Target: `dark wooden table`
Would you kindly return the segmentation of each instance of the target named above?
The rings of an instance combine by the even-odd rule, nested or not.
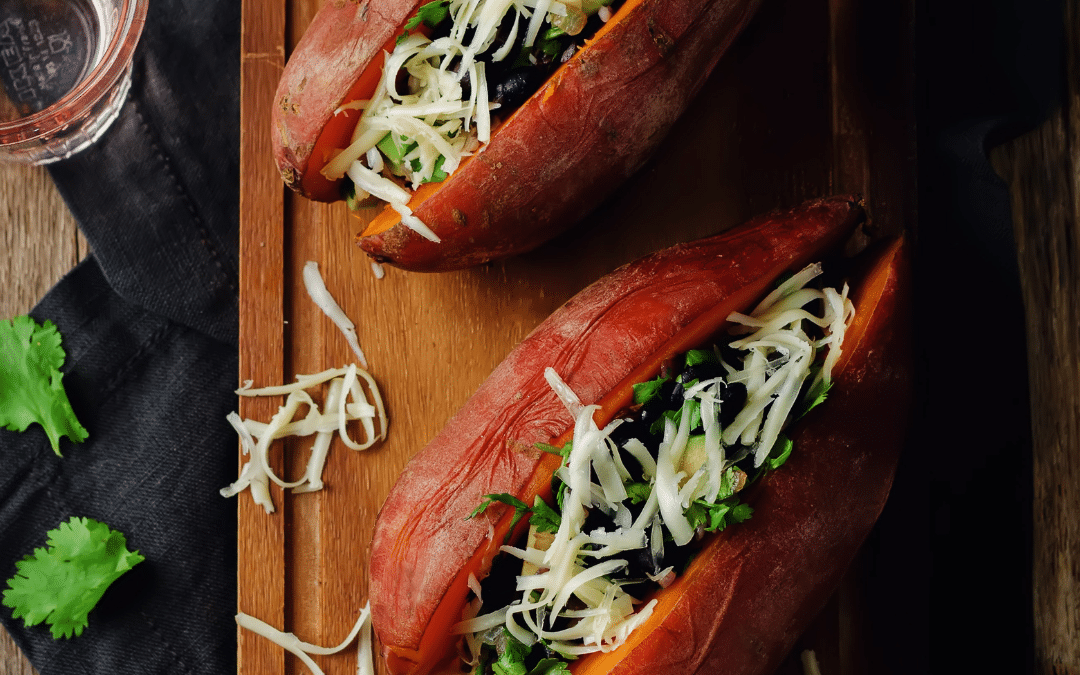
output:
[[[1039,673],[1080,674],[1080,436],[1080,223],[1080,0],[1067,0],[1068,58],[1068,89],[1064,107],[1036,130],[993,151],[992,162],[1009,184],[1013,198],[1019,260],[1026,304],[1034,448],[1034,575],[1035,651]],[[0,165],[0,318],[25,313],[66,272],[87,254],[87,246],[44,169]],[[0,675],[27,675],[35,672],[4,631],[0,628]]]

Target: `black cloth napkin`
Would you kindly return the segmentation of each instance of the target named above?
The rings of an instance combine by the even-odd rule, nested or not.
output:
[[[57,284],[31,313],[39,322],[49,319],[59,327],[67,355],[64,384],[90,439],[78,446],[62,440],[63,459],[55,457],[37,425],[22,434],[0,430],[0,578],[10,578],[16,560],[44,543],[44,533],[73,515],[95,518],[125,533],[129,544],[146,559],[115,583],[90,616],[90,625],[81,637],[54,641],[44,624],[29,629],[0,607],[0,620],[41,674],[183,673],[216,674],[235,672],[236,523],[235,501],[222,498],[217,491],[236,478],[236,440],[224,417],[235,407],[237,364],[239,69],[240,3],[226,0],[153,0],[135,61],[131,93],[117,121],[95,147],[49,169],[90,244],[93,254]]]
[[[3,607],[0,620],[42,675],[141,673],[227,673],[235,671],[235,504],[217,492],[236,477],[235,438],[223,418],[235,406],[237,313],[239,3],[231,0],[154,0],[137,57],[132,92],[119,120],[98,145],[50,171],[94,250],[92,255],[59,283],[32,312],[37,320],[54,320],[65,338],[65,387],[91,438],[79,447],[63,441],[64,459],[55,458],[39,428],[21,434],[0,430],[0,578],[12,576],[15,561],[42,543],[43,533],[71,515],[94,517],[122,530],[147,559],[115,584],[90,617],[90,626],[80,639],[53,641],[43,626],[27,629]],[[921,406],[893,496],[871,542],[881,583],[869,602],[884,650],[895,657],[896,672],[1030,672],[1030,539],[1030,447],[1020,299],[1007,191],[986,163],[987,146],[1036,125],[1060,97],[1062,26],[1060,2],[1020,0],[917,0],[920,221],[917,253]],[[1004,331],[992,344],[1010,343],[1009,367],[991,374],[978,364],[1001,361],[976,339],[938,349],[940,337],[965,331],[972,321]],[[988,567],[1000,578],[1013,580],[988,592],[980,572]],[[1012,548],[997,544],[998,531],[1012,528]]]

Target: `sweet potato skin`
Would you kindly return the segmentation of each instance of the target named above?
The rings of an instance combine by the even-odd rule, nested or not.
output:
[[[413,211],[442,239],[435,244],[400,224],[374,236],[358,236],[359,246],[376,260],[414,271],[440,271],[463,268],[526,251],[561,233],[597,206],[644,163],[700,89],[726,49],[753,15],[761,0],[631,0],[627,14],[584,48],[493,133],[492,140]],[[328,0],[313,20],[288,61],[277,90],[272,114],[274,157],[285,184],[318,200],[339,200],[336,190],[322,187],[316,192],[302,185],[304,175],[322,165],[311,158],[318,137],[359,76],[423,0]]]
[[[272,112],[272,143],[275,161],[286,185],[299,191],[301,177],[308,169],[312,151],[321,132],[360,75],[417,6],[416,0],[380,0],[376,2],[349,0],[327,0],[314,17],[291,55],[279,81]],[[340,198],[335,194],[324,199]]]
[[[483,544],[499,515],[492,510],[472,520],[465,520],[484,494],[506,492],[519,496],[541,459],[533,444],[551,440],[571,425],[571,419],[543,379],[544,367],[553,366],[586,404],[599,399],[673,336],[718,303],[738,297],[742,309],[762,292],[745,289],[770,283],[779,273],[803,266],[838,246],[863,216],[856,198],[842,197],[812,202],[792,210],[768,215],[717,236],[667,249],[622,267],[578,294],[535,329],[499,366],[436,438],[413,458],[385,501],[376,523],[369,566],[372,621],[385,652],[396,648],[415,649],[454,576]]]
[[[909,339],[910,313],[906,261],[901,246],[895,246],[888,258],[887,280],[877,303],[863,303],[864,311],[874,310],[860,344],[855,346],[827,402],[802,420],[793,434],[796,450],[782,469],[771,474],[746,498],[756,511],[750,520],[712,540],[669,592],[674,590],[675,602],[663,620],[646,623],[632,641],[599,664],[586,661],[573,665],[575,674],[718,673],[741,675],[772,673],[831,594],[885,505],[903,442],[911,394]]]
[[[358,238],[360,247],[378,261],[414,271],[441,271],[466,267],[530,250],[582,219],[643,165],[700,89],[720,57],[756,11],[758,0],[644,0],[610,30],[584,48],[503,125],[473,160],[463,165],[437,193],[422,203],[414,213],[442,239],[436,244],[399,224],[381,234]]]

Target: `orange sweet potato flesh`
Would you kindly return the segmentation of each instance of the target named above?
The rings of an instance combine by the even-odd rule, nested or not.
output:
[[[559,234],[595,208],[645,161],[706,81],[716,62],[753,15],[761,0],[628,0],[602,30],[523,105],[493,132],[491,141],[442,183],[424,185],[409,204],[415,214],[442,239],[433,243],[402,225],[396,212],[386,208],[357,239],[361,248],[376,260],[414,271],[442,271],[467,267],[526,251]],[[414,11],[413,3],[384,0],[357,3],[331,0],[316,16],[289,61],[279,86],[274,113],[275,156],[286,184],[317,199],[339,199],[333,184],[306,176],[324,162],[315,145],[337,106],[357,95],[351,88],[368,63]]]
[[[758,218],[743,226],[714,237],[667,249],[622,267],[578,294],[539,326],[499,366],[436,438],[412,459],[385,502],[376,523],[369,570],[373,623],[392,673],[423,673],[441,669],[440,662],[454,649],[449,627],[458,621],[468,592],[466,582],[469,572],[482,579],[508,527],[509,515],[494,508],[474,519],[465,519],[487,493],[507,492],[531,503],[534,494],[545,495],[558,458],[536,451],[534,444],[553,440],[571,426],[571,419],[543,379],[544,367],[553,366],[585,403],[601,402],[599,418],[610,418],[628,402],[630,384],[654,377],[662,360],[706,342],[722,325],[732,310],[744,310],[768,291],[781,274],[796,270],[838,248],[864,216],[857,199],[836,196]],[[866,532],[847,528],[846,515],[829,514],[856,546]],[[848,371],[860,372],[853,356]]]

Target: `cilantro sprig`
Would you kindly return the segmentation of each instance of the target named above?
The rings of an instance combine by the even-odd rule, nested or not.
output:
[[[66,356],[61,344],[61,337],[55,325],[47,320],[41,326],[28,316],[21,316],[10,320],[0,320],[0,426],[13,431],[25,431],[30,424],[37,423],[44,428],[54,452],[60,457],[59,439],[65,436],[76,443],[87,439],[88,433],[75,416],[62,383],[63,376],[59,370]]]
[[[88,623],[88,615],[112,583],[144,558],[138,551],[128,551],[125,535],[94,519],[73,517],[46,533],[48,547],[39,548],[16,564],[17,572],[7,583],[8,587],[3,593],[2,605],[13,609],[13,618],[22,618],[27,627],[45,622],[49,625],[53,638],[80,636]]]

